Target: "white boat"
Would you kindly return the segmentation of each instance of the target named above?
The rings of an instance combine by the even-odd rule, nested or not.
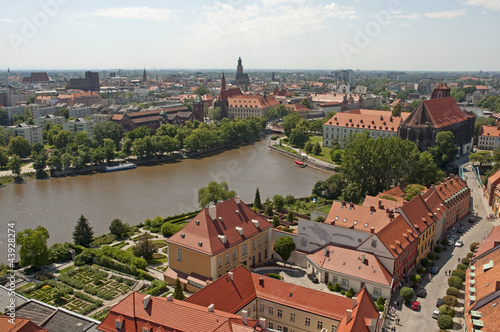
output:
[[[118,171],[122,170],[133,169],[137,167],[137,165],[133,163],[127,162],[128,163],[123,163],[116,166],[108,166],[104,167],[104,172],[109,172]]]

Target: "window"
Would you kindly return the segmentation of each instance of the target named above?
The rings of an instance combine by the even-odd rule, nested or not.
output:
[[[283,331],[283,330],[282,326],[278,325],[277,327],[278,331]]]
[[[290,320],[291,322],[295,322],[295,315],[296,314],[292,313],[290,315]]]
[[[228,264],[230,263],[230,257],[229,253],[226,253],[225,256],[225,263]]]
[[[282,310],[280,309],[278,309],[277,314],[278,317],[281,318],[282,318]]]
[[[344,278],[342,278],[342,286],[347,287],[349,287],[349,280]]]
[[[264,236],[264,243],[266,243],[267,245],[268,241],[268,234],[267,232]]]
[[[269,307],[269,315],[273,315],[273,307]]]
[[[317,324],[317,329],[320,329],[320,331],[323,327],[323,323],[320,321],[318,321]]]
[[[253,240],[252,241],[252,250],[255,250],[256,248],[256,243],[255,239]]]
[[[376,287],[374,287],[374,293],[373,291],[374,296],[381,296],[381,289]]]
[[[242,249],[242,255],[246,255],[247,253],[247,244],[243,244]]]
[[[256,312],[256,305],[254,302],[253,307],[253,312]]]
[[[305,326],[310,326],[310,319],[309,318],[305,318]]]
[[[222,257],[218,257],[217,260],[217,264],[218,268],[221,268],[222,266]]]
[[[259,310],[260,312],[264,312],[264,305],[262,304],[259,305]]]
[[[259,237],[258,240],[258,246],[261,247],[262,245],[262,237]]]
[[[181,249],[177,249],[177,259],[178,261],[182,261],[182,253]]]
[[[264,259],[267,259],[268,255],[267,249],[265,249],[264,254]]]
[[[273,329],[273,323],[269,323],[269,324],[268,328],[271,329]]]
[[[333,283],[333,284],[338,283],[338,277],[337,276],[333,276],[333,281],[332,279]]]
[[[234,248],[232,254],[232,259],[233,261],[236,260],[237,255],[236,257],[236,251]]]

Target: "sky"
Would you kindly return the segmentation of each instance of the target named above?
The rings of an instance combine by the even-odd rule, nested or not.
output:
[[[20,1],[3,1],[0,13],[0,70],[39,70],[76,69],[91,70],[114,69],[235,69],[238,57],[242,58],[245,70],[268,69],[282,70],[291,69],[337,69],[429,71],[500,71],[500,0],[339,0],[334,2],[327,0],[191,0],[187,1],[171,0],[24,0]]]

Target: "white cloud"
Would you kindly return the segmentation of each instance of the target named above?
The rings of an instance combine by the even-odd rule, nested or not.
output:
[[[500,10],[500,0],[466,0],[464,3],[464,4],[472,6],[480,6],[488,9],[495,10]]]
[[[238,47],[254,45],[274,41],[278,42],[281,38],[319,30],[325,27],[328,20],[335,19],[353,19],[357,18],[355,10],[351,7],[339,6],[335,3],[323,5],[315,5],[299,0],[266,0],[239,8],[235,8],[232,4],[220,3],[204,7],[205,17],[203,21],[192,26],[192,33],[183,39],[187,41],[200,40],[209,43],[215,41],[222,46],[238,45]]]
[[[111,18],[132,19],[151,19],[155,20],[164,21],[169,20],[172,15],[172,11],[168,9],[164,9],[144,7],[123,7],[121,8],[116,8],[100,9],[94,12],[93,15],[98,16]]]
[[[459,17],[464,15],[466,11],[465,9],[460,9],[456,10],[449,11],[433,12],[423,14],[428,18],[435,19],[449,19]]]
[[[1,19],[0,20],[2,22],[11,23],[15,23],[18,21],[7,18],[3,18]]]
[[[401,19],[419,20],[421,18],[420,14],[414,13],[410,14],[397,14],[393,15],[394,18]]]

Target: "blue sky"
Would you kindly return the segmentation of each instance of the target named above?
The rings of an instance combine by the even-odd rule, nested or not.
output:
[[[342,68],[383,70],[499,71],[500,47],[500,0],[353,0],[349,1],[297,0],[224,0],[217,1],[199,0],[180,1],[162,0],[113,0],[109,1],[79,0],[24,0],[4,2],[0,14],[0,67],[16,69],[125,69],[129,68],[164,69],[234,69],[240,55],[246,69],[337,69]]]

